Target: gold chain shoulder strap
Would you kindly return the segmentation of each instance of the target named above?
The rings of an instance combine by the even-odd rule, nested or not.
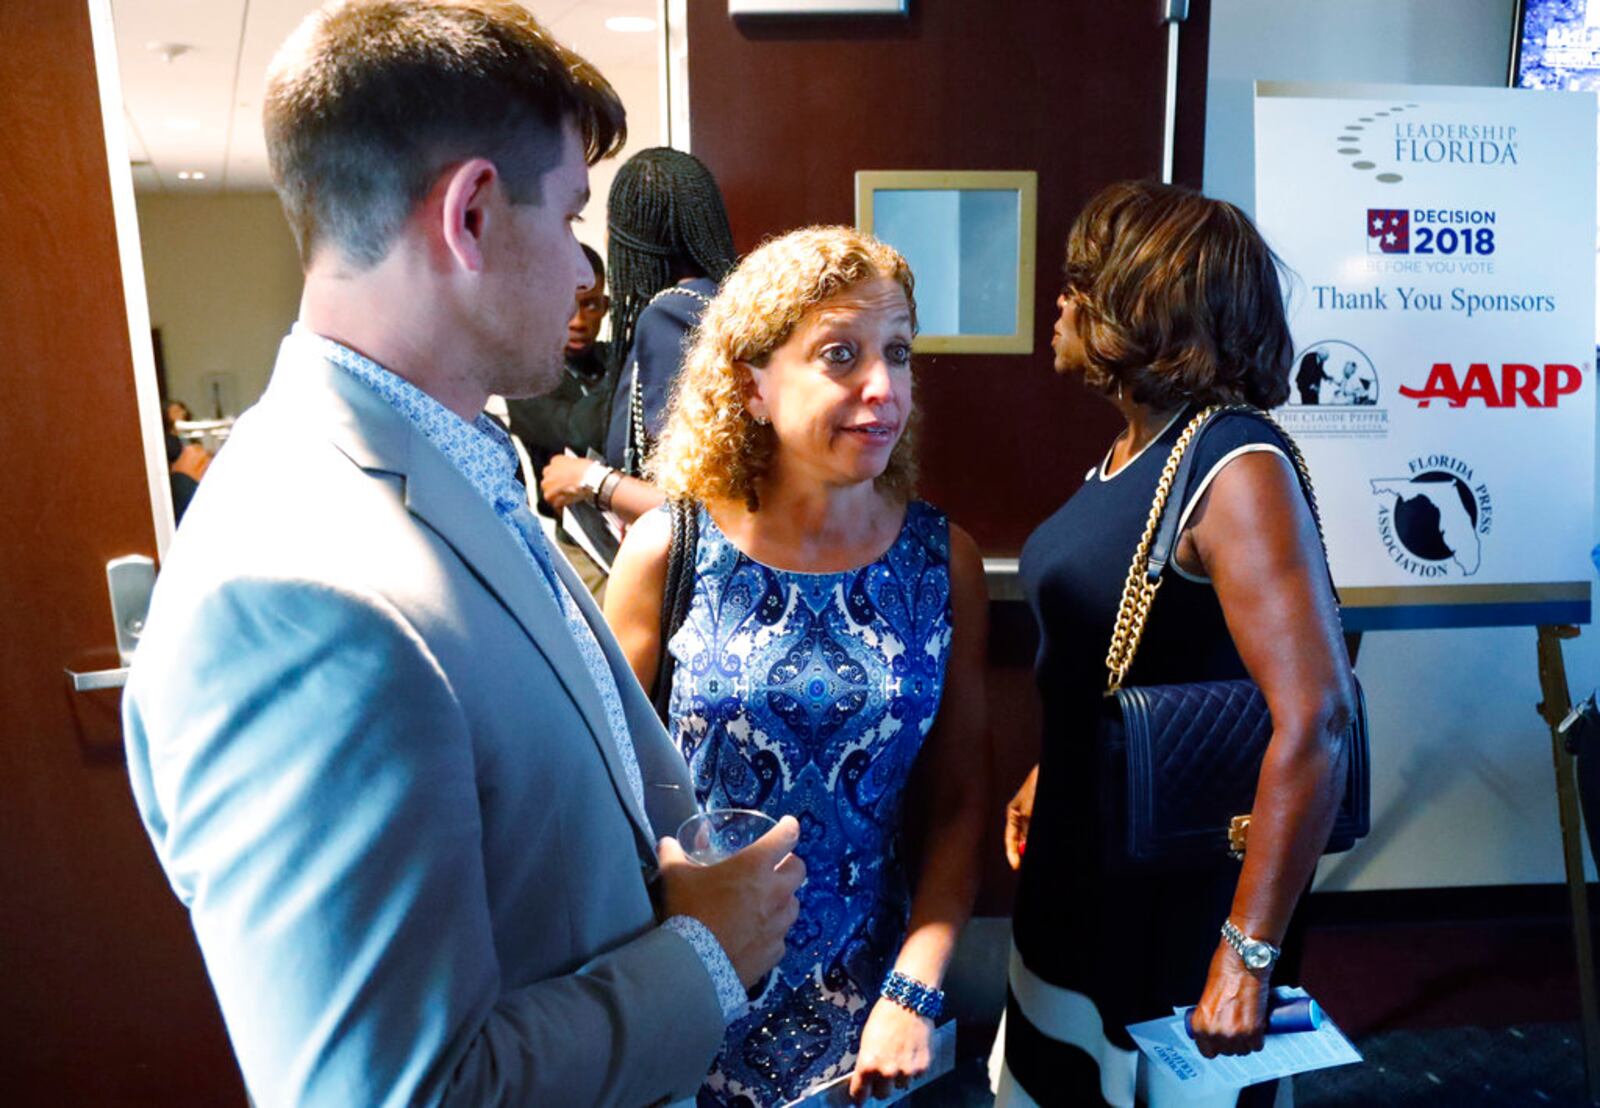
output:
[[[1108,672],[1107,697],[1118,691],[1130,670],[1143,635],[1153,600],[1164,578],[1151,582],[1147,574],[1150,552],[1180,463],[1195,436],[1212,416],[1232,412],[1244,412],[1263,418],[1275,428],[1287,446],[1302,485],[1322,542],[1325,564],[1328,556],[1318,506],[1304,458],[1297,444],[1265,410],[1242,404],[1208,406],[1191,419],[1172,448],[1158,481],[1150,512],[1126,579],[1106,660]]]

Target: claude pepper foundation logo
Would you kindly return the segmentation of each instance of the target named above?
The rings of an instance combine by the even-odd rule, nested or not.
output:
[[[1277,413],[1282,426],[1297,438],[1351,438],[1380,439],[1388,436],[1388,410],[1381,404],[1383,393],[1379,371],[1365,350],[1343,339],[1322,339],[1309,345],[1296,354],[1291,371],[1289,400]]]

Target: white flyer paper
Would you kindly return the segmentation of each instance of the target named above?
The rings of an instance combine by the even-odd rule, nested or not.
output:
[[[903,1089],[897,1089],[888,1098],[871,1098],[867,1103],[873,1105],[888,1105],[896,1102],[918,1089],[951,1071],[955,1064],[956,1038],[956,1021],[950,1020],[935,1029],[932,1042],[932,1060],[928,1070]],[[781,1108],[841,1108],[852,1104],[848,1094],[851,1075],[847,1073],[841,1077],[811,1089],[801,1098],[787,1103]]]
[[[1155,1071],[1165,1079],[1164,1085],[1178,1084],[1190,1096],[1230,1090],[1299,1073],[1362,1061],[1360,1054],[1326,1014],[1318,1030],[1267,1035],[1262,1051],[1243,1056],[1203,1058],[1187,1033],[1181,1011],[1173,1016],[1128,1026],[1128,1031]],[[1279,986],[1275,993],[1285,997],[1307,996],[1304,990]]]

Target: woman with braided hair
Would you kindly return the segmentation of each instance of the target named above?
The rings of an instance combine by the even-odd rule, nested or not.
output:
[[[569,457],[554,457],[540,478],[543,495],[559,509],[574,500],[590,499],[630,522],[662,502],[662,495],[642,476],[645,456],[662,425],[671,388],[681,366],[685,340],[736,258],[722,195],[708,168],[692,155],[665,146],[640,150],[619,169],[610,191],[607,210],[612,311],[612,350],[621,362],[611,408],[604,463]]]

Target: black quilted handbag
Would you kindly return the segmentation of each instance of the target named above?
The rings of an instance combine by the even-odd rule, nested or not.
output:
[[[1249,679],[1128,687],[1121,686],[1135,656],[1153,598],[1176,545],[1178,519],[1192,468],[1193,446],[1214,414],[1239,411],[1273,422],[1263,411],[1245,405],[1209,407],[1193,418],[1177,441],[1160,478],[1148,521],[1127,579],[1107,659],[1109,673],[1107,699],[1097,733],[1107,860],[1113,868],[1177,869],[1244,854],[1260,768],[1272,733],[1272,720],[1262,690]],[[1345,738],[1347,775],[1343,797],[1325,853],[1346,851],[1368,832],[1370,820],[1369,773],[1365,702],[1357,683],[1358,707]],[[1305,464],[1292,439],[1280,431],[1315,517],[1318,511]]]

